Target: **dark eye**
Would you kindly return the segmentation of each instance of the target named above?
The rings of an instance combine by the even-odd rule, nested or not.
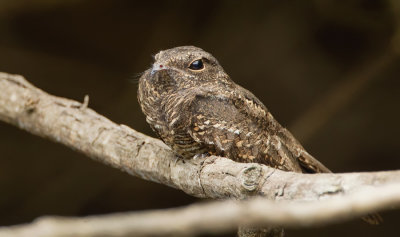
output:
[[[192,62],[189,66],[190,69],[195,70],[200,70],[204,68],[204,65],[202,59],[198,59],[200,60],[196,60]]]

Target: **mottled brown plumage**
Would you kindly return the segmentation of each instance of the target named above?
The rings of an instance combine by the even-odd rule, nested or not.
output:
[[[262,163],[281,170],[300,172],[330,172],[327,168],[307,153],[297,140],[273,118],[264,105],[252,93],[236,84],[232,81],[212,55],[199,48],[191,46],[185,46],[159,52],[155,57],[155,64],[141,76],[139,83],[138,98],[143,111],[146,115],[147,121],[164,142],[172,148],[176,154],[183,158],[188,159],[207,153],[226,157],[239,162],[253,162]],[[193,67],[192,62],[197,63],[197,68]]]
[[[143,73],[139,81],[138,99],[147,121],[160,138],[179,156],[185,159],[190,159],[196,156],[208,154],[226,157],[239,162],[252,162],[261,163],[285,171],[314,173],[331,172],[327,168],[305,151],[305,150],[289,131],[282,127],[272,116],[262,102],[250,92],[233,82],[213,56],[199,48],[191,46],[183,46],[159,52],[155,57],[155,61],[152,67]],[[368,222],[374,224],[379,223],[381,219],[379,215],[373,214],[363,218]]]

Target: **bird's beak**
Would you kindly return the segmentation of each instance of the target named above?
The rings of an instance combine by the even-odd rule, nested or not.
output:
[[[168,69],[169,68],[164,65],[159,63],[154,63],[151,71],[151,75],[152,75],[159,71]]]

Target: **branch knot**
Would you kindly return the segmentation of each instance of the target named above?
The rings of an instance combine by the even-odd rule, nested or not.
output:
[[[262,177],[263,177],[263,172],[262,168],[258,165],[254,164],[241,170],[240,175],[239,173],[239,178],[241,181],[241,186],[244,190],[244,191],[252,193],[253,192],[257,191]]]

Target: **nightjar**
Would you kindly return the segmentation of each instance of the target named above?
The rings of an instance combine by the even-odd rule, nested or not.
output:
[[[261,101],[249,91],[233,82],[213,56],[199,48],[191,46],[182,46],[159,52],[155,57],[155,61],[152,67],[143,73],[139,81],[138,99],[147,121],[160,138],[179,156],[185,159],[190,159],[197,155],[208,154],[226,157],[239,162],[252,162],[261,163],[284,171],[305,172],[313,173],[318,172],[331,172],[325,166],[308,154],[298,141],[284,128],[275,120]]]

